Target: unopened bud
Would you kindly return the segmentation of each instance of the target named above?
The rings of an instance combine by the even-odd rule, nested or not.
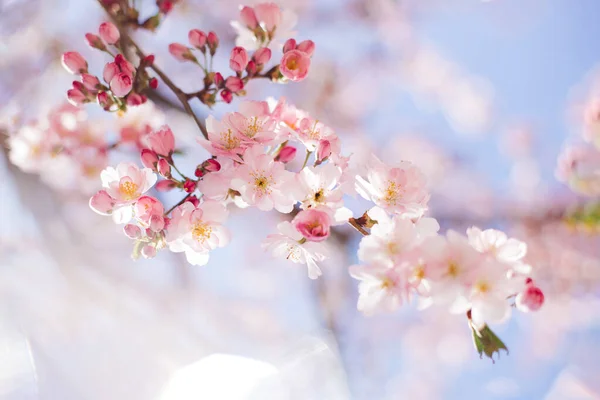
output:
[[[157,170],[160,175],[165,178],[170,178],[171,176],[171,167],[167,161],[167,160],[163,158],[158,161],[157,166]]]
[[[281,149],[279,153],[276,157],[275,160],[283,163],[287,163],[291,161],[295,158],[297,151],[296,147],[290,146],[286,146]]]

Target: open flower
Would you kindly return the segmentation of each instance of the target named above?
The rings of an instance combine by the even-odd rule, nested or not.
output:
[[[242,158],[240,157],[244,152],[246,147],[244,138],[238,130],[226,123],[219,121],[210,115],[206,121],[206,126],[208,133],[208,140],[201,137],[197,139],[198,143],[204,147],[208,152],[215,156],[223,156],[242,163]]]
[[[295,201],[292,195],[292,187],[295,183],[294,174],[285,170],[285,164],[273,160],[272,156],[265,154],[262,146],[254,146],[246,151],[244,155],[244,164],[238,167],[235,175],[231,182],[232,189],[237,190],[241,195],[243,200],[247,203],[255,206],[261,210],[268,211],[274,208],[280,212],[284,213],[288,213],[292,211]]]
[[[290,50],[284,54],[280,62],[280,71],[283,76],[292,81],[301,81],[307,77],[311,61],[307,53],[305,53],[299,50]]]
[[[261,3],[253,7],[243,7],[240,12],[240,21],[232,21],[231,25],[237,33],[236,46],[240,46],[248,50],[256,50],[261,47],[280,48],[287,39],[295,34],[293,30],[297,22],[297,17],[295,13],[287,9],[282,11],[276,3]]]
[[[319,242],[326,240],[329,236],[332,222],[330,215],[326,212],[314,209],[309,209],[302,211],[296,215],[292,222],[297,231],[301,233],[308,241]]]
[[[387,266],[378,264],[370,265],[356,265],[350,267],[350,275],[354,278],[360,281],[359,288],[359,297],[357,305],[357,309],[367,315],[371,315],[383,311],[389,312],[394,311],[401,305],[409,300],[410,288],[404,273],[398,269],[388,268]]]
[[[205,265],[209,259],[209,251],[219,247],[227,246],[230,238],[229,231],[223,226],[228,214],[226,208],[220,203],[208,200],[196,207],[190,202],[185,202],[174,210],[168,226],[165,239],[170,250],[174,252],[184,252],[189,263],[193,265]]]
[[[323,273],[316,263],[327,259],[327,250],[322,243],[303,241],[304,238],[301,233],[297,231],[292,223],[288,221],[284,221],[277,225],[279,233],[268,235],[261,247],[272,252],[273,256],[279,258],[284,258],[294,263],[306,264],[308,268],[308,277],[315,280]]]

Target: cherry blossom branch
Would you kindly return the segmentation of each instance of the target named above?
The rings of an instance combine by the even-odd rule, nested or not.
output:
[[[192,193],[189,193],[178,202],[166,211],[165,211],[164,215],[166,216],[171,213],[174,209],[182,204],[189,199],[192,195]]]
[[[348,221],[349,224],[360,233],[364,236],[368,236],[369,234],[357,221],[355,218],[350,218]]]

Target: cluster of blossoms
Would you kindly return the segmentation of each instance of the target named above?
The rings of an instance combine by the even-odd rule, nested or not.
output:
[[[8,138],[9,154],[10,161],[26,172],[40,174],[42,179],[51,186],[60,190],[81,192],[89,194],[97,188],[97,176],[108,164],[108,148],[102,126],[89,121],[84,110],[67,103],[50,111],[45,118],[35,121],[23,126]]]
[[[315,48],[314,42],[307,40],[298,43],[291,37],[284,42],[280,40],[294,34],[290,30],[295,24],[294,14],[283,12],[275,3],[262,3],[253,8],[244,6],[240,12],[240,22],[231,23],[240,34],[236,45],[230,53],[229,66],[233,73],[229,75],[213,71],[212,60],[219,46],[219,38],[215,32],[206,33],[198,29],[189,30],[188,37],[189,47],[180,43],[169,44],[169,52],[177,61],[194,63],[200,67],[204,73],[204,88],[189,95],[197,98],[203,103],[211,107],[217,100],[217,96],[226,103],[230,103],[234,96],[245,96],[245,86],[251,79],[266,78],[276,82],[299,81],[307,77],[310,66],[310,61]],[[278,63],[271,67],[265,65],[271,60],[273,51],[283,49],[283,55]],[[201,54],[201,60],[194,54],[195,50]]]
[[[527,245],[497,230],[472,227],[463,235],[452,230],[440,235],[438,221],[426,216],[430,197],[425,176],[412,162],[401,161],[389,166],[372,155],[366,164],[358,167],[342,154],[341,140],[332,128],[282,99],[278,101],[246,101],[219,119],[209,115],[204,126],[195,116],[188,102],[195,97],[210,107],[217,101],[231,102],[234,95],[242,96],[248,80],[265,77],[277,82],[300,81],[307,76],[315,44],[309,40],[298,43],[290,37],[297,19],[270,2],[240,9],[240,20],[231,23],[238,33],[237,45],[230,53],[229,66],[233,73],[226,78],[211,67],[220,42],[216,33],[192,29],[187,36],[191,47],[173,42],[168,49],[176,59],[197,64],[204,72],[203,89],[189,94],[174,86],[168,77],[154,65],[154,56],[145,56],[138,46],[112,23],[101,23],[98,34],[86,34],[88,45],[109,54],[113,60],[105,65],[101,79],[88,73],[87,61],[75,51],[63,54],[62,63],[68,71],[81,77],[68,92],[68,101],[77,106],[95,101],[108,111],[119,111],[122,121],[117,144],[107,145],[103,135],[95,135],[91,126],[81,127],[78,120],[79,107],[69,106],[52,113],[46,127],[30,126],[11,138],[11,160],[22,167],[41,172],[48,158],[60,156],[78,163],[77,176],[93,176],[108,163],[107,150],[129,143],[139,151],[143,167],[127,161],[101,171],[101,189],[89,199],[90,208],[102,215],[110,215],[134,243],[133,257],[153,258],[161,250],[182,252],[191,265],[207,265],[212,250],[228,245],[231,235],[225,225],[230,207],[251,208],[291,215],[277,225],[277,232],[266,237],[261,246],[275,256],[307,267],[311,280],[323,275],[320,266],[332,253],[328,241],[337,225],[349,224],[363,236],[358,248],[359,265],[350,267],[350,275],[359,281],[358,309],[366,314],[392,310],[414,299],[422,306],[437,305],[448,307],[451,312],[465,313],[475,334],[477,350],[490,355],[504,346],[495,342],[485,323],[506,321],[513,305],[524,312],[540,309],[545,297],[529,276],[531,267],[524,261]],[[198,124],[203,134],[197,141],[211,156],[199,162],[191,178],[180,171],[176,163],[176,138],[170,128],[154,117],[145,93],[157,88],[158,80],[150,77],[145,69],[153,70],[174,93]],[[119,24],[138,20],[134,12],[127,14],[120,1],[103,1],[103,5]],[[358,219],[344,204],[344,196],[357,194],[371,204]],[[150,190],[154,187],[158,192],[181,191],[182,199],[169,209]],[[133,48],[138,57],[137,67],[124,58],[125,47]],[[273,58],[273,51],[281,51],[280,62],[269,69],[265,65]],[[168,12],[173,2],[157,1],[162,16]]]
[[[88,73],[88,63],[82,55],[76,52],[67,52],[62,55],[62,63],[65,69],[72,74],[80,76],[80,81],[73,81],[73,87],[67,93],[68,100],[75,105],[81,105],[85,103],[96,102],[106,111],[125,111],[127,106],[136,106],[146,102],[147,98],[143,93],[147,88],[157,89],[158,82],[156,78],[150,78],[145,69],[153,65],[154,59],[152,55],[142,58],[136,67],[120,53],[114,54],[112,48],[121,52],[120,33],[117,27],[108,21],[99,25],[99,36],[88,32],[85,36],[86,41],[90,47],[105,52],[115,59],[106,64],[102,72],[103,84],[97,76]]]
[[[557,178],[561,181],[568,184],[573,191],[588,196],[600,196],[600,95],[596,93],[589,98],[585,106],[582,118],[583,125],[581,135],[583,139],[588,144],[578,143],[566,147],[559,158],[556,173]]]

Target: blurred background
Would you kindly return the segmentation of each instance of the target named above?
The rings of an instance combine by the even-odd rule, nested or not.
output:
[[[358,236],[344,226],[335,235],[337,254],[323,266],[324,274],[318,281],[308,280],[304,267],[272,259],[258,246],[263,237],[274,232],[278,217],[251,209],[233,211],[228,224],[235,237],[227,248],[214,251],[207,267],[190,267],[183,257],[165,251],[153,260],[130,260],[131,244],[116,225],[90,211],[83,185],[62,187],[53,169],[29,175],[9,162],[5,145],[0,160],[0,399],[145,399],[168,400],[207,399],[529,399],[568,400],[600,399],[600,241],[595,233],[565,224],[564,214],[590,200],[578,197],[555,179],[556,160],[565,144],[580,140],[581,111],[597,78],[600,3],[596,0],[281,0],[277,3],[298,13],[297,39],[312,39],[317,45],[310,76],[300,84],[279,85],[253,81],[247,86],[249,100],[283,96],[336,130],[348,155],[359,161],[373,151],[389,162],[404,159],[417,163],[429,177],[432,194],[431,215],[439,219],[443,231],[474,226],[500,228],[527,242],[535,278],[546,294],[547,303],[537,314],[516,314],[508,324],[493,327],[511,350],[495,362],[477,357],[465,319],[434,308],[422,312],[410,305],[393,314],[367,318],[356,311],[356,286],[346,269],[354,262]],[[93,0],[0,0],[0,129],[5,135],[63,103],[72,78],[59,64],[62,51],[80,51],[98,75],[107,58],[87,47],[82,37],[107,19],[101,7]],[[225,69],[236,35],[228,23],[238,18],[239,1],[181,0],[156,33],[134,32],[134,37],[179,86],[191,92],[201,87],[200,70],[172,59],[166,48],[171,41],[185,43],[190,28],[217,31],[222,48],[214,66]],[[194,141],[199,134],[193,121],[179,110],[171,93],[161,86],[156,108],[121,118],[89,106],[89,123],[111,136],[133,119],[167,121],[185,152],[181,162],[189,172],[208,154]],[[235,109],[238,99],[231,105],[218,104],[210,113],[217,116]],[[138,159],[136,152],[122,149],[110,160]],[[152,13],[155,1],[138,1],[143,12]],[[357,199],[347,199],[356,214],[365,209]],[[205,118],[209,111],[197,104],[195,110]]]

